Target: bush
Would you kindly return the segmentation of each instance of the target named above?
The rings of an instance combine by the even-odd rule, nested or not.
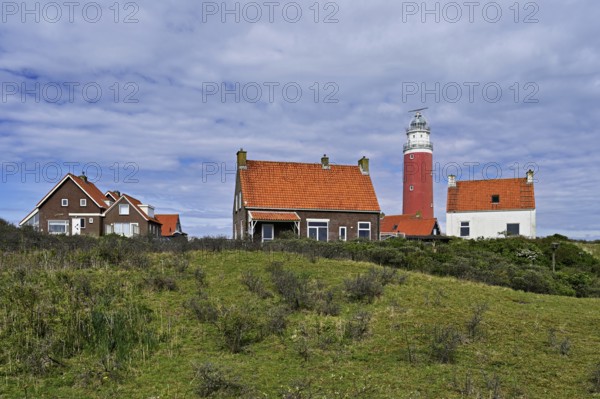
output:
[[[231,377],[222,369],[209,362],[206,362],[196,367],[196,373],[195,378],[199,381],[196,390],[196,394],[200,397],[204,398],[209,397],[216,393],[220,393],[235,397],[241,394],[246,389],[240,382],[238,377]]]
[[[246,308],[242,309],[234,306],[229,307],[223,307],[216,322],[216,325],[223,338],[223,346],[232,353],[240,353],[248,344],[262,340],[264,328],[260,323],[251,310]]]
[[[462,340],[460,333],[454,326],[447,326],[443,327],[435,326],[433,330],[430,351],[430,355],[433,360],[442,363],[454,363],[456,358],[457,349]]]
[[[153,289],[159,292],[164,291],[176,291],[178,288],[177,284],[175,280],[169,277],[163,276],[155,276],[146,280],[147,285]]]
[[[477,339],[481,333],[481,329],[480,325],[483,319],[483,315],[488,309],[488,305],[484,303],[485,304],[479,304],[474,307],[473,312],[471,319],[467,323],[467,330],[470,338],[473,340]]]
[[[372,303],[376,297],[382,296],[383,290],[383,286],[378,277],[374,272],[370,272],[365,274],[359,274],[355,279],[346,279],[344,282],[346,292],[349,299],[356,302],[363,301],[368,303]]]
[[[265,287],[264,281],[260,277],[256,275],[251,271],[243,271],[241,278],[241,282],[247,287],[249,291],[257,295],[262,299],[266,299],[272,297],[272,293],[268,291]]]
[[[204,295],[201,295],[196,298],[191,299],[188,304],[189,307],[193,312],[197,319],[201,322],[216,322],[219,316],[219,312],[216,305],[211,301]]]
[[[344,333],[345,337],[351,340],[361,340],[368,334],[369,330],[369,325],[371,318],[371,313],[364,311],[359,311],[350,318],[346,323]]]
[[[300,276],[291,271],[283,269],[283,265],[279,262],[273,262],[268,269],[271,274],[272,281],[277,291],[282,297],[288,306],[293,310],[306,309],[310,309],[309,281],[307,276]]]

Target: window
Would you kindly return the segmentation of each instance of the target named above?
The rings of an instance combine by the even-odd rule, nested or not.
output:
[[[339,240],[343,241],[347,241],[347,227],[345,226],[341,226],[339,229]]]
[[[411,192],[414,191],[414,187],[415,186],[411,185],[410,184],[409,189]]]
[[[506,228],[507,234],[507,235],[511,236],[515,236],[520,234],[520,225],[517,223],[510,223],[508,224],[507,225],[507,230]]]
[[[68,199],[63,199],[65,198],[61,199],[61,206],[64,207],[68,207],[69,201],[68,203]]]
[[[500,196],[498,195],[492,195],[491,198],[491,202],[494,204],[498,204],[500,201]]]
[[[410,154],[409,157],[412,161],[414,158],[414,154]]]
[[[80,199],[80,206],[83,207],[87,206],[87,200],[85,199]]]
[[[129,204],[119,204],[119,215],[129,215]]]
[[[86,227],[86,222],[85,218],[81,218],[80,221],[80,228],[82,229]]]
[[[68,228],[68,221],[64,220],[52,220],[48,221],[48,232],[51,234],[67,234]]]
[[[270,241],[274,239],[274,225],[272,224],[263,224],[262,227],[262,241]]]
[[[469,237],[470,235],[470,222],[461,222],[460,232],[460,236],[463,237]]]
[[[126,236],[128,237],[131,236],[131,232],[130,225],[129,223],[114,223],[113,228],[113,232],[116,234]]]
[[[307,220],[307,227],[308,225],[307,231],[308,237],[315,239],[319,241],[328,241],[328,226],[329,220]]]
[[[91,216],[88,220],[89,225],[90,224],[93,224],[94,220]]]
[[[37,213],[29,219],[25,224],[25,225],[30,226],[35,230],[38,230],[39,228],[39,213]]]
[[[371,223],[369,222],[359,222],[358,225],[358,237],[364,239],[371,239]]]

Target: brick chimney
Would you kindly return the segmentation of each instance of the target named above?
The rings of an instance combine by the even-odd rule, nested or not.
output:
[[[449,175],[448,178],[448,187],[451,188],[455,188],[457,185],[456,180],[456,176],[454,175]]]
[[[329,158],[325,153],[321,159],[322,169],[326,170],[330,169]]]
[[[247,169],[247,152],[242,149],[244,148],[241,148],[237,153],[237,163],[238,169]]]
[[[530,169],[526,174],[527,178],[527,184],[533,184],[534,182],[534,171]]]
[[[364,156],[358,161],[358,164],[362,174],[365,175],[369,175],[369,159]]]
[[[81,173],[83,174],[79,176],[78,177],[85,182],[89,181],[87,179],[87,175],[86,177],[85,173]]]

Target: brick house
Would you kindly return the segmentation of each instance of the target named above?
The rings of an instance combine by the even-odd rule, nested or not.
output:
[[[416,215],[386,215],[381,222],[381,240],[392,237],[402,237],[410,239],[423,239],[441,235],[441,231],[436,218],[423,218],[418,214]]]
[[[135,236],[140,235],[145,236],[150,235],[156,237],[160,236],[161,224],[154,214],[154,207],[142,204],[139,200],[126,194],[123,194],[105,211],[104,216],[105,234],[109,234],[113,233],[128,236]]]
[[[30,226],[39,231],[51,234],[82,235],[97,236],[112,233],[122,234],[126,236],[143,235],[160,236],[160,222],[153,216],[154,208],[149,205],[142,205],[140,201],[127,195],[114,191],[109,191],[103,194],[96,185],[88,181],[85,176],[76,176],[70,173],[62,178],[36,205],[35,209],[28,214],[18,225],[23,226]],[[129,215],[119,214],[119,209],[126,209],[119,204],[131,205]]]
[[[246,151],[241,150],[237,152],[237,170],[233,206],[233,238],[238,239],[252,238],[264,241],[272,240],[285,232],[290,232],[301,237],[309,237],[322,241],[363,239],[374,240],[379,239],[380,208],[369,173],[369,160],[364,157],[358,161],[358,166],[346,165],[331,165],[327,156],[323,156],[320,163],[303,163],[248,160]]]
[[[447,235],[465,238],[497,238],[509,235],[520,235],[532,238],[536,238],[536,213],[533,171],[529,171],[526,178],[500,179],[465,181],[457,182],[455,176],[450,176],[448,189],[446,223]]]

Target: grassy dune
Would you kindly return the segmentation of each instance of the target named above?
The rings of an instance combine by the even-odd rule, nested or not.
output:
[[[2,304],[0,326],[2,356],[0,398],[147,398],[231,397],[266,398],[573,398],[600,397],[592,392],[591,378],[600,360],[600,300],[530,294],[497,287],[403,271],[371,302],[349,300],[344,281],[381,267],[366,263],[317,259],[316,263],[294,254],[245,252],[194,252],[184,255],[152,254],[150,264],[144,268],[97,267],[80,270],[37,269],[22,273],[2,268]],[[10,332],[12,310],[21,304],[7,296],[16,284],[38,292],[31,309],[44,309],[44,303],[69,303],[56,298],[84,288],[91,299],[88,305],[70,311],[84,316],[99,306],[100,293],[112,296],[107,320],[113,316],[113,309],[122,309],[127,320],[134,320],[135,306],[147,308],[152,316],[130,328],[143,329],[152,340],[137,334],[125,348],[131,352],[119,359],[111,350],[122,343],[110,340],[105,353],[84,344],[71,356],[47,358],[42,370],[32,370],[26,359],[17,360],[16,342],[39,343],[34,333],[25,328],[18,337]],[[284,330],[259,334],[275,308],[281,310],[283,302],[266,267],[275,261],[299,277],[305,276],[311,290],[331,291],[333,304],[339,305],[339,315],[324,315],[314,308],[288,311]],[[224,321],[200,321],[189,302],[196,299],[197,303],[210,303]],[[235,330],[238,320],[248,339],[237,354],[228,347],[224,331]],[[249,270],[264,283],[264,300],[241,283],[241,275]],[[52,313],[47,335],[56,333],[70,308],[66,305]],[[453,359],[442,360],[435,353],[446,348]],[[474,309],[481,307],[481,322],[473,321]],[[432,344],[436,332],[442,337],[435,348]],[[25,334],[32,334],[29,340],[17,341]]]

